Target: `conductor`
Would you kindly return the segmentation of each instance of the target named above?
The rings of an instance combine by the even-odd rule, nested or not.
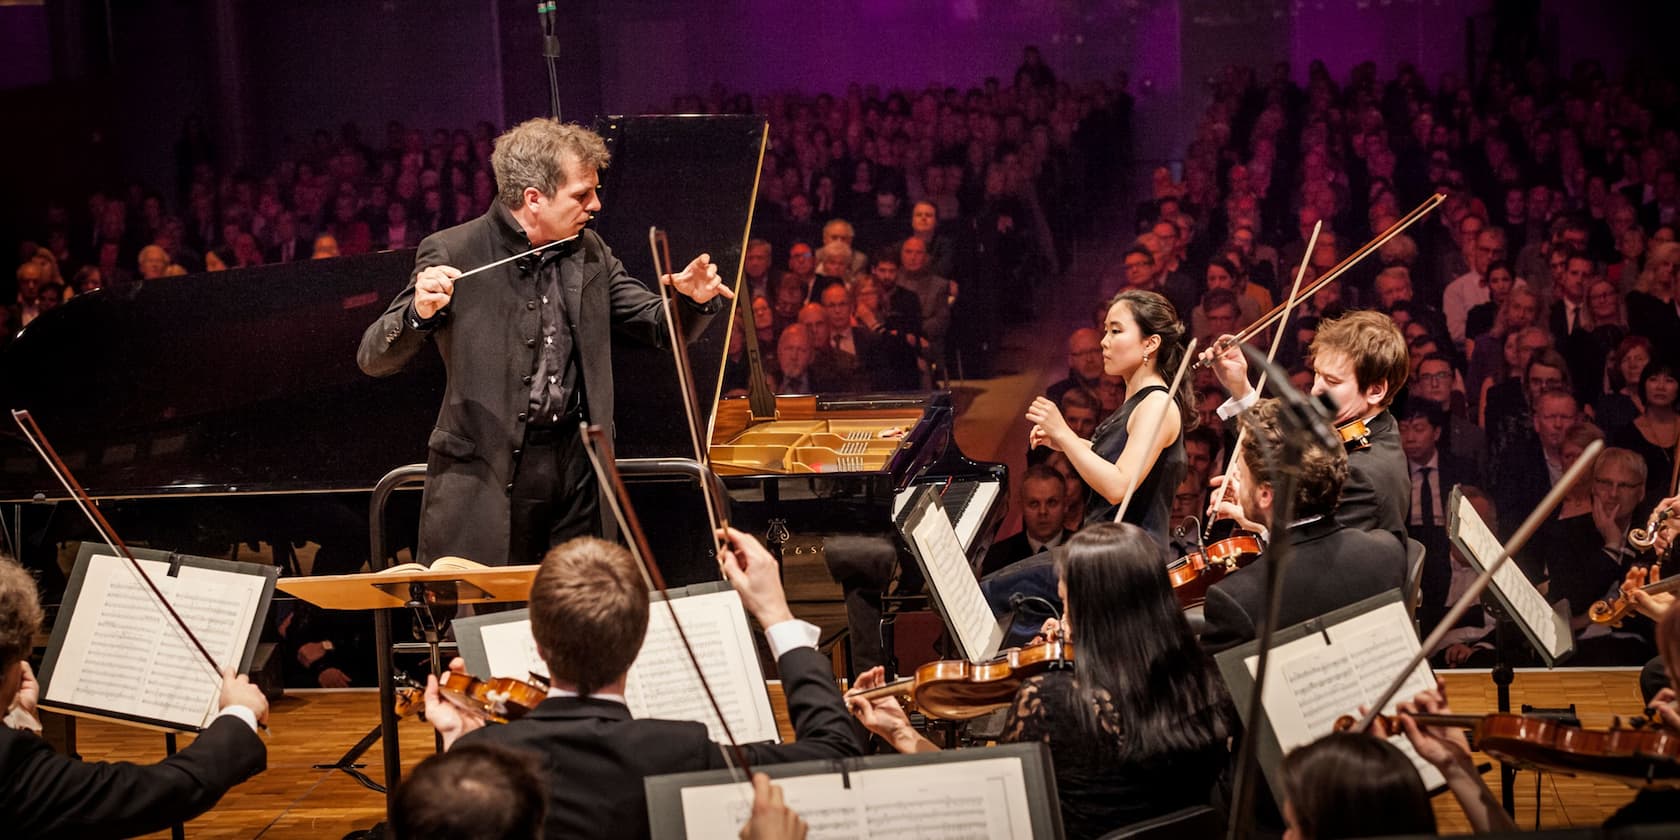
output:
[[[427,481],[421,508],[419,560],[456,554],[485,564],[534,563],[553,545],[601,530],[599,492],[577,431],[581,420],[610,427],[614,413],[610,331],[657,346],[667,345],[668,329],[659,296],[628,275],[611,250],[587,224],[601,208],[598,171],[610,163],[603,138],[585,128],[548,119],[532,119],[497,137],[491,159],[498,190],[493,206],[479,218],[429,235],[420,243],[411,282],[363,334],[357,362],[371,376],[397,373],[432,338],[448,371],[445,396],[428,443]],[[677,273],[659,278],[681,292],[689,341],[699,334],[731,293],[705,253]],[[547,245],[541,251],[465,277],[463,273]]]

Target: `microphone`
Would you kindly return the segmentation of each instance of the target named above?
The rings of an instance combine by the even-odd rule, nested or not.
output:
[[[1327,396],[1319,400],[1310,399],[1293,386],[1286,374],[1259,349],[1245,343],[1238,345],[1251,365],[1257,365],[1265,372],[1268,383],[1273,391],[1302,423],[1309,428],[1324,446],[1332,450],[1342,446],[1341,439],[1331,422],[1334,416],[1327,408],[1326,404],[1334,405]]]
[[[1042,597],[1018,592],[1009,596],[1008,606],[1011,611],[1018,613],[1022,605],[1032,602],[1042,606],[1046,612],[1059,621],[1061,617],[1061,611],[1052,602]]]

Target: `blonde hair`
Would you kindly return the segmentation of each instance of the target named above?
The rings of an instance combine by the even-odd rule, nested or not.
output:
[[[622,546],[593,537],[579,537],[555,547],[546,554],[533,581],[529,600],[532,635],[541,649],[552,679],[574,683],[579,694],[588,696],[626,673],[638,654],[648,625],[649,591],[629,552]]]
[[[1406,340],[1389,315],[1369,310],[1353,311],[1336,319],[1321,322],[1310,347],[1310,353],[1315,356],[1326,351],[1341,353],[1352,362],[1357,386],[1363,392],[1380,383],[1386,384],[1387,388],[1380,405],[1384,407],[1390,404],[1407,380],[1410,368],[1410,359]]]

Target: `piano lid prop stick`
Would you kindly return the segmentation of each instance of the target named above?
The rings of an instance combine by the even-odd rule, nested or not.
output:
[[[51,471],[95,528],[101,539],[113,553],[126,560],[128,565],[146,586],[152,595],[172,620],[174,628],[192,645],[219,681],[223,672],[214,658],[185,622],[109,523],[91,502],[91,497],[70,472],[28,410],[12,410],[11,414],[25,437],[43,459]]]
[[[1570,490],[1588,470],[1603,447],[1603,440],[1596,440],[1583,450],[1558,483],[1529,515],[1511,538],[1502,548],[1500,554],[1465,591],[1408,662],[1394,677],[1389,685],[1350,731],[1364,732],[1397,692],[1420,662],[1435,648],[1471,606],[1480,602],[1479,598],[1499,569],[1518,553]]]
[[[1308,266],[1322,227],[1322,220],[1316,222],[1304,252],[1289,295],[1285,302],[1281,317],[1266,358],[1270,362],[1274,359],[1286,331],[1292,309],[1298,301],[1301,283]],[[1246,436],[1246,428],[1239,427],[1239,433],[1230,454],[1218,498],[1211,504],[1205,533],[1210,535],[1215,521],[1211,511],[1224,496],[1234,474],[1237,461],[1237,453],[1241,452]],[[1254,387],[1256,392],[1263,392],[1269,374],[1263,370]],[[1215,347],[1208,351],[1216,357],[1219,348]]]
[[[690,438],[696,462],[710,472],[709,447],[703,435],[697,392],[693,385],[693,370],[686,343],[679,321],[678,309],[673,302],[677,293],[670,284],[659,282],[661,302],[664,313]],[[723,561],[723,533],[729,523],[723,512],[726,508],[721,499],[714,498],[715,484],[703,475],[700,482],[708,520],[719,541],[716,546],[720,567]],[[654,226],[649,228],[649,243],[656,277],[663,278],[669,275],[671,266],[668,234]]]
[[[1150,425],[1150,435],[1145,439],[1157,439],[1168,412],[1176,407],[1176,394],[1194,358],[1198,342],[1192,338],[1168,388],[1167,397]],[[1140,481],[1142,470],[1134,470],[1128,477],[1127,487],[1113,519],[1114,522],[1121,522]]]

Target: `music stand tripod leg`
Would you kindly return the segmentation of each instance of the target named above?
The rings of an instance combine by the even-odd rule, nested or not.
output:
[[[1491,671],[1491,677],[1496,687],[1496,709],[1501,714],[1509,714],[1511,710],[1510,688],[1514,680],[1514,669],[1506,660],[1507,646],[1516,642],[1510,628],[1512,621],[1493,597],[1483,597],[1483,607],[1495,621],[1495,663]],[[1504,810],[1515,819],[1514,785],[1517,771],[1513,765],[1502,761],[1500,765],[1501,803]]]
[[[424,641],[428,646],[431,674],[440,676],[444,670],[441,658],[442,625],[438,623],[432,609],[433,598],[428,597],[428,591],[425,585],[419,582],[410,582],[410,598],[406,605],[413,611],[416,623],[420,630]],[[441,734],[434,729],[435,753],[445,752]]]
[[[339,758],[335,762],[312,765],[311,769],[322,770],[338,770],[342,771],[370,790],[383,794],[387,792],[387,788],[368,777],[362,770],[366,765],[357,761],[372,745],[380,740],[383,734],[384,725],[382,721],[367,733]]]

